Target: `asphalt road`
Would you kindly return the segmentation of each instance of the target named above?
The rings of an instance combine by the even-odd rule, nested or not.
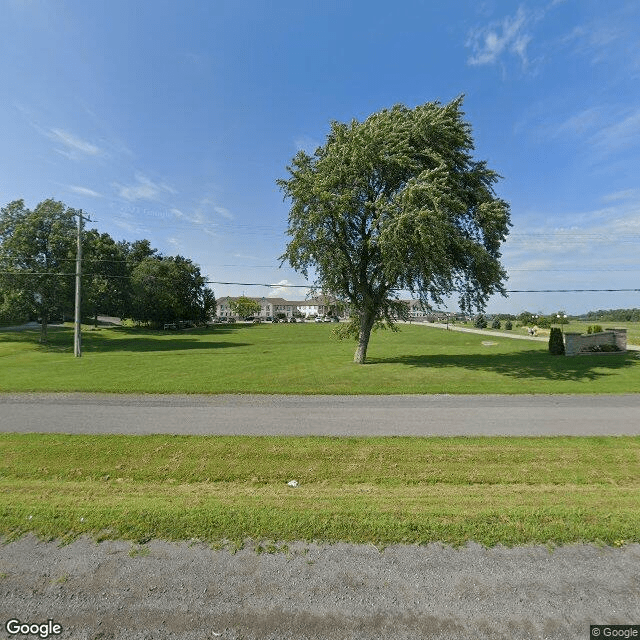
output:
[[[40,394],[0,394],[0,432],[49,432],[95,434],[149,434],[153,433],[235,435],[336,435],[353,436],[382,435],[445,436],[474,435],[640,435],[640,395],[488,396],[407,395],[403,396],[332,396],[182,395]]]

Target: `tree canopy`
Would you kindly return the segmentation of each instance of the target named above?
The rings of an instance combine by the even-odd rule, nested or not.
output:
[[[260,312],[262,306],[258,302],[245,296],[241,296],[235,300],[229,299],[229,306],[233,314],[242,318],[252,316]]]
[[[90,229],[83,231],[82,316],[91,316],[96,323],[98,314],[114,315],[156,325],[183,320],[199,323],[206,322],[215,311],[215,296],[207,286],[198,266],[182,256],[163,256],[146,240],[115,242],[109,234]],[[77,234],[77,216],[83,213],[54,200],[45,200],[30,211],[21,200],[15,200],[0,210],[0,321],[36,318],[42,322],[41,341],[46,341],[47,324],[52,317],[72,316],[74,307],[74,289]]]
[[[308,278],[311,269],[315,276],[314,288],[349,305],[358,341],[354,362],[364,363],[372,327],[381,320],[389,327],[407,311],[398,296],[405,290],[426,303],[442,304],[443,298],[457,291],[462,310],[483,309],[490,294],[503,293],[506,273],[500,263],[500,247],[510,227],[509,204],[496,196],[493,187],[500,177],[482,161],[473,160],[471,126],[463,119],[461,96],[444,106],[435,101],[410,109],[401,105],[375,113],[364,121],[333,122],[325,143],[312,156],[300,150],[287,168],[290,177],[276,181],[291,204],[288,229],[289,241],[281,258]]]
[[[211,292],[206,288],[205,281],[198,266],[182,256],[170,257],[153,256],[142,259],[132,270],[132,301],[130,317],[134,320],[160,326],[164,323],[174,323],[180,320],[187,320],[197,323],[206,321],[215,309],[215,301]]]
[[[0,210],[0,273],[5,305],[13,302],[23,312],[34,315],[41,320],[41,341],[46,343],[48,322],[53,316],[71,312],[73,308],[74,282],[72,274],[76,251],[76,216],[81,213],[59,202],[49,199],[40,203],[32,210],[25,207],[23,200],[13,201]]]

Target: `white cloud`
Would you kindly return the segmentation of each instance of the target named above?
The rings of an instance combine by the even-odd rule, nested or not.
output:
[[[92,189],[88,189],[87,187],[80,187],[73,185],[71,185],[67,188],[74,193],[76,193],[80,196],[88,196],[92,198],[102,198],[103,196],[102,194],[97,192]]]
[[[118,183],[114,183],[120,197],[129,201],[146,200],[154,201],[159,199],[166,194],[175,194],[176,192],[173,188],[165,184],[160,183],[156,183],[141,174],[135,176],[137,182],[132,185],[122,185]]]
[[[101,194],[89,188],[84,187],[72,185],[68,186],[69,191],[70,191],[79,195],[100,198],[104,197]]]
[[[46,134],[49,138],[58,143],[64,145],[64,149],[58,149],[58,152],[67,157],[73,159],[77,159],[83,156],[100,156],[104,153],[101,148],[74,135],[64,130],[55,128],[49,130]]]
[[[506,17],[500,22],[494,22],[487,26],[476,29],[471,35],[467,42],[467,46],[472,47],[473,55],[467,60],[470,65],[483,65],[495,63],[503,53],[508,52],[516,54],[521,60],[523,64],[527,65],[527,46],[531,40],[531,36],[524,32],[525,27],[528,19],[523,8],[521,6],[513,17]]]
[[[307,288],[302,288],[292,287],[292,285],[286,278],[277,283],[268,293],[265,297],[279,297],[291,300],[305,299],[309,291]]]

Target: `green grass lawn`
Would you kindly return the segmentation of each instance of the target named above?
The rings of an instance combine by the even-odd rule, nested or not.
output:
[[[640,437],[557,438],[332,438],[149,436],[84,436],[0,433],[0,536],[9,541],[30,531],[44,538],[69,540],[84,534],[99,538],[122,538],[141,543],[153,538],[241,544],[247,539],[277,541],[340,541],[378,544],[442,542],[457,545],[472,541],[487,545],[560,544],[583,541],[615,545],[640,541]],[[296,489],[286,485],[292,479],[299,480]]]
[[[0,331],[0,392],[40,391],[65,392],[164,393],[408,394],[433,393],[467,394],[564,393],[636,393],[640,388],[640,361],[634,353],[569,358],[549,356],[546,344],[404,325],[399,332],[378,332],[372,337],[366,366],[353,365],[354,342],[332,339],[330,324],[223,325],[177,333],[129,328],[112,328],[83,332],[83,358],[72,357],[72,327],[50,328],[50,342],[46,347],[38,344],[39,331]]]
[[[631,345],[640,345],[640,322],[598,321],[572,321],[562,326],[563,331],[586,334],[588,327],[598,324],[604,328],[627,328],[627,342]],[[491,331],[513,333],[517,335],[528,335],[528,327],[523,327],[517,326],[517,322],[513,321],[513,329],[509,331],[504,330],[505,321],[502,321],[502,328],[494,330],[489,325],[486,330]],[[549,329],[538,329],[537,336],[549,336]],[[461,325],[469,328],[473,328],[473,322],[468,322]],[[554,324],[553,326],[561,327]]]

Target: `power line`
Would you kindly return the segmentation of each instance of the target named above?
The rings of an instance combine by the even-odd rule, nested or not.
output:
[[[601,288],[599,289],[544,289],[512,290],[505,290],[506,293],[564,293],[607,292],[640,292],[640,288]],[[261,283],[233,282],[205,280],[204,284],[238,285],[236,286],[255,286],[273,288],[313,288],[311,284],[300,285],[277,283]],[[75,273],[24,272],[26,271],[13,272],[7,271],[0,271],[0,274],[30,276],[30,275],[45,276],[75,276]],[[100,274],[82,274],[86,277],[103,277],[109,279],[128,279],[132,276],[123,276]]]
[[[273,288],[277,287],[292,288],[312,288],[312,285],[309,284],[305,285],[279,284],[250,283],[230,282],[212,281],[208,280],[204,283],[211,284],[233,285],[246,286],[257,286]]]
[[[545,289],[543,290],[506,290],[506,293],[571,293],[594,292],[640,292],[640,289]]]

